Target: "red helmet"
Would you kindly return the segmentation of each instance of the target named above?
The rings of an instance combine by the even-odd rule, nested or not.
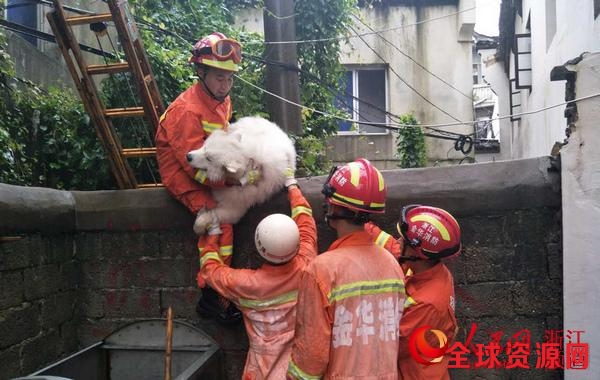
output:
[[[356,211],[370,213],[384,213],[386,196],[387,191],[383,177],[379,171],[367,159],[361,158],[340,167],[333,167],[322,191],[325,196],[328,203],[341,206]]]
[[[460,227],[455,219],[451,214],[444,210],[436,207],[417,205],[409,205],[402,208],[401,220],[397,225],[397,229],[407,245],[413,247],[421,259],[439,259],[459,254],[462,248]]]
[[[241,45],[235,39],[228,39],[223,33],[215,32],[210,35],[201,39],[195,44],[190,58],[188,63],[195,63],[217,68],[227,71],[236,72],[240,69],[238,65],[241,61]]]

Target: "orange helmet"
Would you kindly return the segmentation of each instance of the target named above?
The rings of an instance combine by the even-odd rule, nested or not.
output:
[[[189,62],[190,63],[200,64],[221,69],[227,71],[236,72],[240,69],[238,65],[241,61],[241,45],[235,39],[228,39],[223,33],[215,32],[201,39],[195,44]]]
[[[361,158],[340,167],[333,167],[322,191],[326,198],[328,204],[338,205],[357,212],[374,213],[384,213],[386,196],[387,191],[383,177],[379,171],[366,159]]]
[[[455,219],[451,214],[444,210],[436,207],[417,205],[409,205],[402,208],[401,220],[397,225],[397,230],[403,238],[406,245],[410,246],[418,253],[418,257],[422,259],[439,259],[459,254],[462,248],[460,227]]]

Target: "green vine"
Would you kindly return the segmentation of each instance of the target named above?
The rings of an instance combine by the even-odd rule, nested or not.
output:
[[[402,124],[414,126],[415,127],[404,127],[397,131],[398,136],[396,140],[397,154],[399,161],[398,166],[404,168],[414,168],[426,166],[427,158],[425,139],[422,129],[418,127],[419,123],[412,113],[401,115],[399,122]]]

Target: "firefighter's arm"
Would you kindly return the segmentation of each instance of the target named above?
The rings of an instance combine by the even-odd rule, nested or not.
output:
[[[402,246],[400,242],[393,237],[393,236],[382,230],[376,225],[372,222],[369,222],[364,225],[365,230],[373,239],[376,244],[390,252],[394,257],[398,258],[401,254],[402,250]]]
[[[305,271],[302,275],[299,287],[295,333],[287,375],[287,379],[320,379],[325,372],[328,366],[332,330],[331,325],[332,321],[327,311],[328,300],[320,288],[316,279],[312,273]]]
[[[247,269],[237,269],[231,268],[223,262],[223,257],[219,254],[222,235],[208,235],[206,241],[205,245],[201,253],[200,262],[201,267],[198,273],[198,280],[202,279],[216,291],[224,297],[229,299],[237,303],[240,298],[248,297],[243,292],[248,285],[246,282],[254,280],[253,270]]]
[[[298,255],[302,256],[310,260],[317,256],[317,233],[316,224],[312,214],[312,209],[310,205],[303,195],[301,191],[297,185],[293,184],[288,187],[288,199],[290,203],[291,211],[291,216],[299,228],[300,238],[300,245]]]

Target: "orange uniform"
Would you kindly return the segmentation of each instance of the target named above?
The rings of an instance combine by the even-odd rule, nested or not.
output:
[[[200,148],[208,136],[216,129],[226,129],[232,114],[230,97],[221,102],[215,100],[204,91],[201,83],[196,83],[177,97],[161,117],[159,128],[156,135],[157,158],[162,181],[169,192],[195,214],[204,207],[211,208],[215,207],[209,187],[223,187],[223,183],[212,184],[207,182],[204,171],[196,169],[190,166],[186,158],[186,153]]]
[[[208,136],[216,129],[227,129],[232,114],[231,101],[229,96],[222,102],[217,101],[204,91],[201,83],[196,83],[178,96],[170,105],[161,117],[159,128],[156,135],[157,158],[162,181],[169,193],[183,204],[194,214],[205,207],[210,209],[216,206],[209,187],[223,187],[224,183],[210,183],[207,179],[204,171],[196,169],[190,166],[186,157],[187,153],[200,148]],[[231,261],[233,238],[232,225],[222,225],[223,232],[222,243],[222,253],[228,265]],[[206,238],[202,235],[197,243],[200,252],[205,245]],[[199,283],[200,288],[205,284]]]
[[[202,266],[198,277],[203,279],[215,290],[236,304],[242,313],[249,340],[249,347],[243,379],[283,379],[287,370],[295,324],[297,297],[301,273],[306,266],[317,254],[316,226],[310,206],[298,188],[290,188],[288,195],[292,209],[291,214],[300,231],[300,244],[297,255],[290,261],[281,265],[264,264],[258,269],[234,269],[222,264],[218,244],[218,235],[209,236],[201,257]]]
[[[302,275],[298,301],[296,331],[287,377],[294,379],[397,379],[399,323],[405,301],[404,290],[404,277],[401,269],[394,257],[382,248],[374,244],[367,233],[359,231],[344,236],[336,240],[327,251],[311,262]]]
[[[452,274],[442,262],[425,271],[411,275],[406,277],[406,286],[407,298],[400,326],[400,344],[399,367],[401,379],[450,379],[448,368],[449,355],[445,355],[440,362],[430,365],[423,365],[414,360],[409,353],[408,346],[409,336],[415,328],[431,325],[433,329],[441,330],[448,338],[449,348],[452,344],[457,331],[457,322],[455,316],[455,298]],[[438,347],[439,341],[433,341],[429,343],[433,347]]]

